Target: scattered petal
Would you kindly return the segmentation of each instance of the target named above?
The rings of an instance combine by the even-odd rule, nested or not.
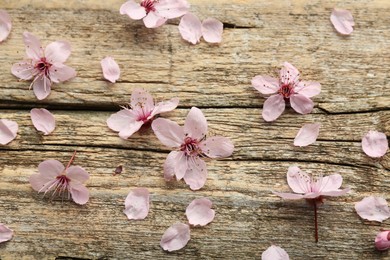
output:
[[[355,204],[355,209],[357,213],[361,218],[366,219],[372,221],[376,221],[381,222],[389,218],[390,216],[390,211],[387,202],[384,198],[380,197],[369,196],[360,201]]]
[[[212,222],[215,216],[215,211],[211,209],[212,205],[212,202],[207,198],[199,198],[201,199],[196,199],[191,202],[187,207],[186,209],[186,213],[185,213],[189,222],[189,224],[196,226],[198,225],[203,226],[207,225],[208,223]]]
[[[175,224],[174,224],[165,231],[160,242],[160,246],[165,250],[169,251],[169,252],[178,250],[183,248],[187,244],[190,239],[190,229],[188,225],[181,223],[177,223]]]
[[[306,124],[303,126],[302,127],[297,134],[294,140],[294,145],[297,146],[304,147],[302,146],[307,146],[314,143],[316,140],[319,134],[320,123],[315,123],[313,124]]]
[[[375,239],[375,247],[376,249],[381,251],[386,250],[390,248],[390,231],[388,230],[382,230],[382,231],[378,233]]]
[[[4,41],[8,36],[10,32],[12,27],[11,18],[8,13],[4,10],[0,10],[0,42]]]
[[[124,213],[127,215],[128,219],[133,219],[138,220],[146,218],[149,212],[149,191],[145,188],[137,188],[131,191],[130,191],[126,198],[125,203],[125,208]]]
[[[12,239],[13,235],[13,230],[9,229],[8,227],[1,223],[0,224],[0,243],[8,241]]]
[[[46,135],[47,135],[54,131],[55,127],[55,119],[53,115],[47,110],[43,108],[41,109],[33,108],[30,112],[31,119],[34,126],[37,130],[43,132],[45,136]]]
[[[377,131],[373,131],[371,130],[363,137],[362,142],[362,147],[364,152],[369,156],[375,158],[384,156],[389,148],[388,142],[387,138],[385,134]]]
[[[118,65],[115,60],[111,57],[107,57],[101,60],[101,66],[103,71],[103,75],[105,79],[109,80],[110,82],[114,83],[119,79],[120,75],[120,69]]]
[[[331,14],[330,19],[334,27],[340,34],[347,35],[351,34],[353,32],[354,20],[352,15],[350,11],[341,9],[334,9]]]
[[[202,23],[202,34],[205,41],[211,43],[220,43],[222,40],[223,27],[223,23],[216,19],[212,18],[206,18]]]
[[[0,144],[5,145],[12,141],[12,140],[16,138],[18,129],[18,124],[15,122],[10,120],[4,119],[0,119]]]
[[[285,250],[280,247],[272,245],[267,250],[262,253],[262,260],[289,260],[289,256]]]
[[[191,13],[186,13],[181,19],[178,28],[181,35],[183,39],[193,44],[195,44],[199,42],[202,35],[202,24],[198,17]]]

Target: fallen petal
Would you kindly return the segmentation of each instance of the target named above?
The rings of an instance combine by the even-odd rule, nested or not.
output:
[[[18,129],[18,124],[15,122],[10,120],[4,119],[0,119],[0,144],[5,145],[12,141],[12,140],[16,138]]]
[[[384,230],[380,232],[379,232],[376,237],[375,240],[375,247],[376,249],[381,251],[386,250],[390,248],[390,231],[388,230]]]
[[[42,108],[42,109],[33,108],[30,112],[31,119],[34,126],[37,130],[43,132],[45,136],[46,135],[47,135],[54,131],[55,127],[55,119],[53,115],[47,110]]]
[[[390,216],[390,211],[387,202],[384,198],[380,197],[369,196],[360,201],[355,204],[355,209],[357,213],[361,218],[366,219],[372,221],[376,221],[381,222],[389,218]]]
[[[220,43],[222,40],[223,27],[223,23],[216,19],[212,18],[206,18],[202,23],[202,34],[205,41],[211,43]]]
[[[207,198],[199,198],[201,199],[196,199],[191,202],[187,207],[185,213],[189,222],[189,224],[196,226],[198,225],[203,226],[207,225],[209,223],[214,219],[215,215],[215,211],[211,209],[212,205],[212,202]]]
[[[11,239],[13,236],[13,230],[9,229],[8,227],[3,224],[0,223],[0,243],[5,242],[11,240]]]
[[[289,256],[285,250],[280,247],[272,245],[267,250],[262,253],[262,260],[289,260]]]
[[[183,248],[187,244],[190,239],[190,229],[188,225],[181,223],[177,223],[175,224],[174,224],[165,231],[160,242],[160,246],[165,250],[169,251],[169,252],[178,250]]]
[[[363,137],[362,142],[362,148],[365,153],[369,156],[374,158],[381,157],[385,155],[389,147],[386,135],[383,133],[377,131],[373,131],[371,130]]]
[[[183,39],[193,44],[195,44],[199,42],[202,35],[202,24],[198,17],[191,13],[186,13],[181,19],[178,28],[181,35]]]
[[[319,134],[320,123],[315,123],[313,124],[306,124],[303,126],[302,127],[297,134],[294,140],[294,145],[297,146],[304,147],[302,146],[307,146],[315,142]]]
[[[116,62],[112,57],[107,57],[101,60],[101,66],[103,71],[103,75],[105,79],[109,80],[110,82],[114,83],[119,79],[120,75],[120,70],[119,66]]]
[[[354,20],[352,15],[350,11],[341,9],[334,9],[331,14],[330,19],[332,23],[335,28],[340,34],[347,35],[351,34],[353,32]]]
[[[131,191],[130,191],[126,198],[125,203],[125,208],[124,213],[127,215],[128,219],[133,219],[137,220],[146,218],[149,212],[149,191],[145,188],[137,188]]]
[[[4,41],[8,36],[10,32],[12,27],[11,18],[8,13],[4,10],[0,10],[0,42]]]

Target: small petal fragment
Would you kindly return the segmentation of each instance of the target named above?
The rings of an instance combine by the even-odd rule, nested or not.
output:
[[[280,247],[272,245],[267,250],[262,253],[262,260],[289,260],[289,256],[285,250]]]
[[[296,136],[294,140],[294,145],[297,146],[304,147],[302,146],[307,146],[315,142],[319,134],[320,123],[315,123],[313,124],[305,124],[299,131]]]
[[[107,57],[101,60],[101,66],[103,71],[103,75],[105,79],[109,80],[110,82],[114,83],[119,79],[120,75],[120,69],[118,65],[115,60],[111,57]]]
[[[355,209],[357,213],[361,218],[366,219],[372,221],[376,221],[381,222],[389,218],[390,216],[390,211],[387,202],[384,198],[380,197],[368,196],[370,197],[366,197],[361,201],[356,203],[355,205]]]
[[[202,34],[205,41],[211,43],[220,43],[222,40],[223,27],[223,23],[216,19],[212,18],[206,18],[202,23]]]
[[[145,188],[137,188],[131,191],[130,191],[125,201],[125,208],[124,213],[127,215],[128,219],[133,219],[137,220],[146,218],[149,212],[149,191]]]
[[[376,237],[375,240],[375,247],[376,249],[381,251],[386,250],[390,248],[390,231],[388,230],[384,230],[380,232],[379,232]]]
[[[31,119],[34,126],[37,130],[43,132],[45,136],[46,135],[47,135],[54,131],[55,127],[55,119],[53,115],[47,110],[42,108],[42,109],[33,108],[30,112]]]
[[[13,235],[13,230],[9,229],[8,227],[1,223],[0,224],[0,243],[8,241],[12,239]]]
[[[178,250],[183,248],[187,244],[190,239],[190,229],[188,225],[181,223],[177,223],[175,224],[174,224],[165,231],[160,242],[160,246],[165,250],[169,251],[169,252]]]
[[[4,10],[0,10],[0,42],[4,41],[8,36],[10,32],[12,27],[11,18],[8,13]]]
[[[12,140],[16,138],[18,129],[18,124],[15,122],[10,120],[4,119],[0,119],[0,144],[5,145],[12,141]]]
[[[335,28],[340,34],[347,35],[351,34],[353,32],[354,20],[352,15],[350,11],[341,9],[334,9],[331,14],[330,19],[332,23]]]
[[[385,134],[377,131],[373,131],[371,130],[363,137],[362,142],[362,147],[364,152],[369,156],[375,158],[384,156],[389,148],[388,142],[387,138]]]
[[[199,198],[201,199],[196,199],[191,202],[186,209],[186,213],[185,213],[189,222],[189,224],[196,226],[198,225],[203,226],[207,225],[209,223],[214,219],[215,215],[215,211],[211,209],[212,205],[212,202],[207,198]]]
[[[193,44],[195,44],[199,42],[202,35],[202,24],[198,17],[191,13],[186,13],[181,19],[178,28],[181,35],[183,39]]]

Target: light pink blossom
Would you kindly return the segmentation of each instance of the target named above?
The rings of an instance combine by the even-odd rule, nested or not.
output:
[[[375,158],[381,157],[384,156],[389,148],[388,142],[387,138],[385,134],[377,131],[373,131],[371,130],[363,137],[362,142],[362,148],[365,153],[369,156]]]
[[[234,146],[228,137],[216,136],[206,137],[207,131],[207,121],[200,109],[193,106],[188,114],[183,128],[173,121],[167,119],[159,118],[152,123],[152,127],[158,139],[165,145],[171,148],[176,148],[177,150],[170,152],[164,164],[164,176],[167,181],[171,180],[175,175],[178,180],[184,178],[185,183],[189,185],[192,190],[197,190],[203,187],[207,178],[207,173],[206,164],[202,159],[203,157],[214,158],[221,158],[230,156],[233,152]]]
[[[89,179],[89,175],[81,166],[70,166],[74,159],[76,152],[75,152],[65,168],[61,162],[54,160],[46,160],[39,164],[38,169],[39,173],[31,175],[29,180],[33,189],[39,192],[44,192],[44,194],[52,191],[52,197],[58,195],[62,197],[62,200],[67,195],[68,199],[72,198],[75,203],[82,205],[87,203],[89,199],[89,190],[82,184]]]
[[[120,75],[120,70],[119,66],[113,58],[108,56],[108,57],[105,58],[101,60],[101,65],[103,73],[104,78],[108,80],[113,83],[114,83],[119,79]]]
[[[4,41],[8,36],[10,32],[12,27],[11,18],[8,13],[4,10],[0,10],[0,42]]]
[[[179,102],[179,98],[172,98],[171,100],[155,104],[152,97],[146,90],[142,89],[134,89],[131,97],[130,108],[125,108],[112,115],[108,118],[107,123],[108,127],[113,130],[119,132],[119,136],[124,139],[128,138],[136,132],[143,126],[147,127],[155,119],[156,115],[174,110],[177,106]]]
[[[43,108],[39,109],[35,108],[30,111],[30,116],[33,124],[36,129],[44,133],[44,135],[47,135],[54,131],[55,127],[55,119],[53,115],[47,110]]]
[[[145,188],[137,188],[131,191],[130,191],[125,201],[125,208],[124,213],[127,215],[128,219],[135,219],[137,220],[146,218],[149,212],[149,191]]]
[[[310,98],[317,95],[321,92],[321,85],[317,82],[300,81],[299,78],[300,75],[298,70],[294,66],[287,62],[285,62],[281,70],[279,79],[274,78],[267,76],[255,76],[252,80],[252,86],[261,93],[265,95],[270,95],[264,103],[262,115],[265,121],[274,121],[282,114],[285,109],[286,103],[291,105],[292,108],[297,112],[301,114],[307,114],[311,112],[314,106],[313,102]]]
[[[222,41],[223,25],[221,22],[216,19],[212,18],[207,18],[202,23],[198,17],[191,13],[187,13],[182,17],[178,27],[180,33],[183,39],[193,44],[197,44],[202,36],[206,42],[213,43],[218,43]]]
[[[142,20],[147,28],[155,28],[160,26],[164,24],[169,19],[176,18],[186,14],[190,6],[186,0],[143,0],[138,4],[133,0],[129,0],[123,4],[120,8],[120,14],[124,15],[124,14],[128,15],[131,19],[136,20],[144,19]]]
[[[24,32],[23,35],[24,42],[26,47],[27,59],[13,65],[11,71],[13,75],[23,80],[33,80],[30,86],[32,86],[34,93],[39,100],[46,98],[50,93],[52,84],[66,81],[76,77],[76,72],[74,69],[63,64],[67,60],[71,53],[71,48],[69,43],[65,41],[56,41],[51,43],[44,48],[42,47],[38,38],[28,32]]]
[[[290,259],[288,254],[287,253],[283,248],[273,245],[272,245],[266,249],[262,254],[262,260],[288,260]]]
[[[8,241],[12,239],[13,235],[13,230],[9,229],[8,227],[1,223],[0,224],[0,243]]]
[[[387,202],[384,198],[380,197],[368,196],[370,197],[366,197],[361,201],[357,202],[355,205],[355,209],[357,213],[361,218],[366,219],[372,221],[377,221],[381,222],[384,220],[388,219],[390,216],[390,211]]]
[[[376,235],[375,240],[375,247],[376,249],[381,251],[386,250],[390,248],[390,230],[382,230]]]
[[[18,125],[16,122],[6,119],[0,119],[0,144],[5,145],[7,144],[16,138],[18,129]]]
[[[307,146],[315,142],[319,134],[320,123],[315,123],[313,124],[306,124],[302,126],[302,127],[297,134],[294,140],[294,146],[301,146],[299,147]]]
[[[181,249],[187,244],[190,239],[190,229],[188,225],[186,224],[181,223],[178,223],[174,224],[165,231],[160,242],[160,246],[165,250],[171,252],[171,251],[175,251]]]
[[[351,34],[353,31],[353,26],[355,25],[353,17],[350,11],[341,9],[333,9],[333,10],[331,14],[330,19],[334,27],[340,34],[347,35]]]
[[[189,222],[189,224],[196,226],[198,225],[203,226],[207,225],[209,223],[214,219],[215,215],[215,211],[211,209],[212,205],[212,202],[207,198],[201,198],[193,200],[187,207],[185,213]]]

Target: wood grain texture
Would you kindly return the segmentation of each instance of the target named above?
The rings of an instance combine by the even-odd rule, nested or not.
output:
[[[388,253],[374,251],[373,240],[378,228],[388,228],[389,221],[379,224],[362,221],[355,212],[354,204],[365,196],[376,195],[389,199],[390,178],[390,156],[388,152],[381,160],[366,157],[361,148],[361,138],[370,128],[390,134],[390,84],[389,80],[390,52],[390,2],[385,0],[369,1],[313,1],[303,0],[285,1],[221,0],[215,1],[193,0],[191,10],[202,18],[213,16],[225,23],[223,43],[217,46],[203,43],[193,46],[182,41],[177,29],[178,19],[160,28],[148,31],[141,23],[132,21],[118,13],[122,0],[97,1],[91,0],[48,1],[30,0],[1,0],[0,9],[6,9],[12,17],[13,29],[9,38],[0,45],[0,117],[17,121],[19,125],[18,137],[7,146],[0,146],[0,220],[16,232],[12,241],[0,244],[0,259],[61,259],[69,257],[87,259],[260,259],[263,251],[273,243],[283,247],[293,259],[389,259]],[[106,126],[105,120],[129,100],[134,87],[145,87],[159,100],[180,97],[179,109],[161,116],[182,123],[191,106],[200,106],[208,120],[211,133],[230,137],[236,146],[233,156],[222,160],[207,160],[209,175],[205,187],[194,193],[182,182],[165,183],[161,167],[169,151],[150,131],[123,140]],[[11,65],[24,57],[24,47],[21,34],[28,30],[41,38],[44,44],[61,38],[71,42],[73,52],[67,64],[77,70],[78,76],[69,82],[55,85],[51,95],[45,101],[37,101],[26,81],[18,81],[10,72]],[[312,114],[301,116],[288,109],[276,122],[267,123],[262,120],[261,111],[264,100],[251,86],[250,81],[256,75],[276,75],[283,61],[289,61],[300,69],[303,79],[321,82],[323,91],[314,99],[316,106]],[[79,206],[71,202],[52,201],[33,191],[27,179],[36,172],[39,163],[50,158],[67,162],[74,150],[78,151],[75,164],[84,167],[92,176],[87,184],[92,196],[87,205]],[[289,165],[296,165],[314,174],[340,173],[344,179],[344,186],[353,189],[347,196],[328,200],[319,209],[319,243],[314,243],[313,210],[303,201],[285,201],[271,194],[271,190],[288,191],[286,173]],[[184,249],[171,253],[164,252],[159,245],[162,234],[173,223],[186,221],[185,208],[193,199],[206,196],[213,201],[216,217],[212,223],[203,228],[191,228],[191,240]],[[128,192],[134,187],[147,187],[151,193],[151,211],[144,221],[129,221],[123,213],[124,200]],[[356,23],[355,30],[350,37],[339,37],[329,22],[330,11],[336,6],[352,10]],[[50,136],[44,136],[33,128],[28,111],[34,107],[46,107],[56,116],[57,128]],[[303,123],[321,122],[320,136],[315,144],[302,148],[292,146],[294,137]],[[113,56],[121,66],[122,74],[117,84],[110,84],[103,80],[99,61],[107,55]],[[119,164],[124,166],[123,174],[111,175]]]

